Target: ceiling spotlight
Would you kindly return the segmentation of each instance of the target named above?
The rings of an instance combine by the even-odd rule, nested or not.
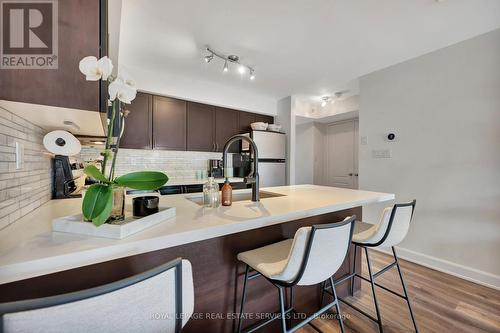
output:
[[[244,74],[246,70],[245,66],[241,65],[238,67],[238,71],[240,74]]]
[[[321,107],[325,107],[327,104],[327,103],[331,101],[331,98],[329,96],[325,96],[323,97],[322,98]]]
[[[255,79],[254,70],[252,70],[254,69],[250,70],[250,78],[249,76],[250,80],[254,80]]]
[[[224,72],[228,72],[228,64],[227,59],[224,64],[223,71]]]
[[[207,54],[204,58],[204,59],[206,63],[210,63],[213,59],[214,55],[212,54],[208,55]]]

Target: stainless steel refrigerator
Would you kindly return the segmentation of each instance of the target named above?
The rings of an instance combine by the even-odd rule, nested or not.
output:
[[[284,133],[280,133],[267,131],[252,131],[249,134],[257,145],[258,151],[258,164],[260,180],[260,186],[263,187],[286,185],[286,136]],[[249,147],[248,143],[244,141],[242,145],[242,151],[249,151]]]

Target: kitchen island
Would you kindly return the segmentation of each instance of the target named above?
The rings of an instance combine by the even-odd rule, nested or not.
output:
[[[189,332],[227,332],[232,331],[234,320],[226,320],[228,315],[234,312],[240,296],[243,266],[237,264],[236,253],[292,237],[297,229],[302,226],[339,221],[345,217],[354,214],[361,217],[361,206],[395,199],[393,194],[308,185],[263,188],[261,192],[268,193],[257,203],[246,200],[234,202],[232,206],[215,209],[206,209],[199,205],[199,194],[161,196],[160,205],[176,207],[177,213],[176,217],[151,228],[122,240],[105,239],[51,231],[51,222],[54,218],[77,213],[80,209],[81,199],[52,200],[8,227],[0,231],[0,301],[6,301],[53,295],[83,289],[117,280],[146,270],[177,257],[187,258],[192,262],[195,288],[195,312],[198,318],[190,321],[185,330]],[[274,311],[278,308],[275,288],[261,279],[251,282],[247,311],[263,312]],[[317,305],[318,287],[297,288],[297,306],[308,310]],[[351,270],[349,255],[338,274],[345,274]],[[235,191],[235,197],[244,198],[248,190]],[[348,289],[347,283],[338,292],[345,295]]]

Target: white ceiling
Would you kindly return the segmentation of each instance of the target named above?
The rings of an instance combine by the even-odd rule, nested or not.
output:
[[[213,1],[199,0],[123,0],[120,40],[120,66],[131,68],[140,68],[147,72],[212,82],[232,88],[237,87],[257,95],[278,99],[290,95],[319,96],[343,89],[347,84],[368,73],[464,40],[500,27],[500,1],[496,0],[367,0],[363,1],[343,0],[256,0],[252,1],[230,0]],[[225,54],[237,54],[243,62],[256,68],[256,81],[250,81],[235,72],[222,73],[222,62],[214,61],[208,65],[203,62],[204,48],[206,44]]]

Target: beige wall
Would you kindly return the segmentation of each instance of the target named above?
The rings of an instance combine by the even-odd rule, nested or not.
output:
[[[398,201],[417,199],[415,218],[408,236],[401,245],[400,254],[418,262],[474,280],[500,288],[500,29],[492,32],[365,76],[361,78],[360,136],[367,139],[367,145],[360,145],[360,189],[394,192]],[[377,221],[381,207],[366,207],[363,212],[363,219]],[[380,159],[371,157],[373,149],[390,149],[393,157]],[[389,143],[383,139],[389,131],[397,134],[397,142]]]

